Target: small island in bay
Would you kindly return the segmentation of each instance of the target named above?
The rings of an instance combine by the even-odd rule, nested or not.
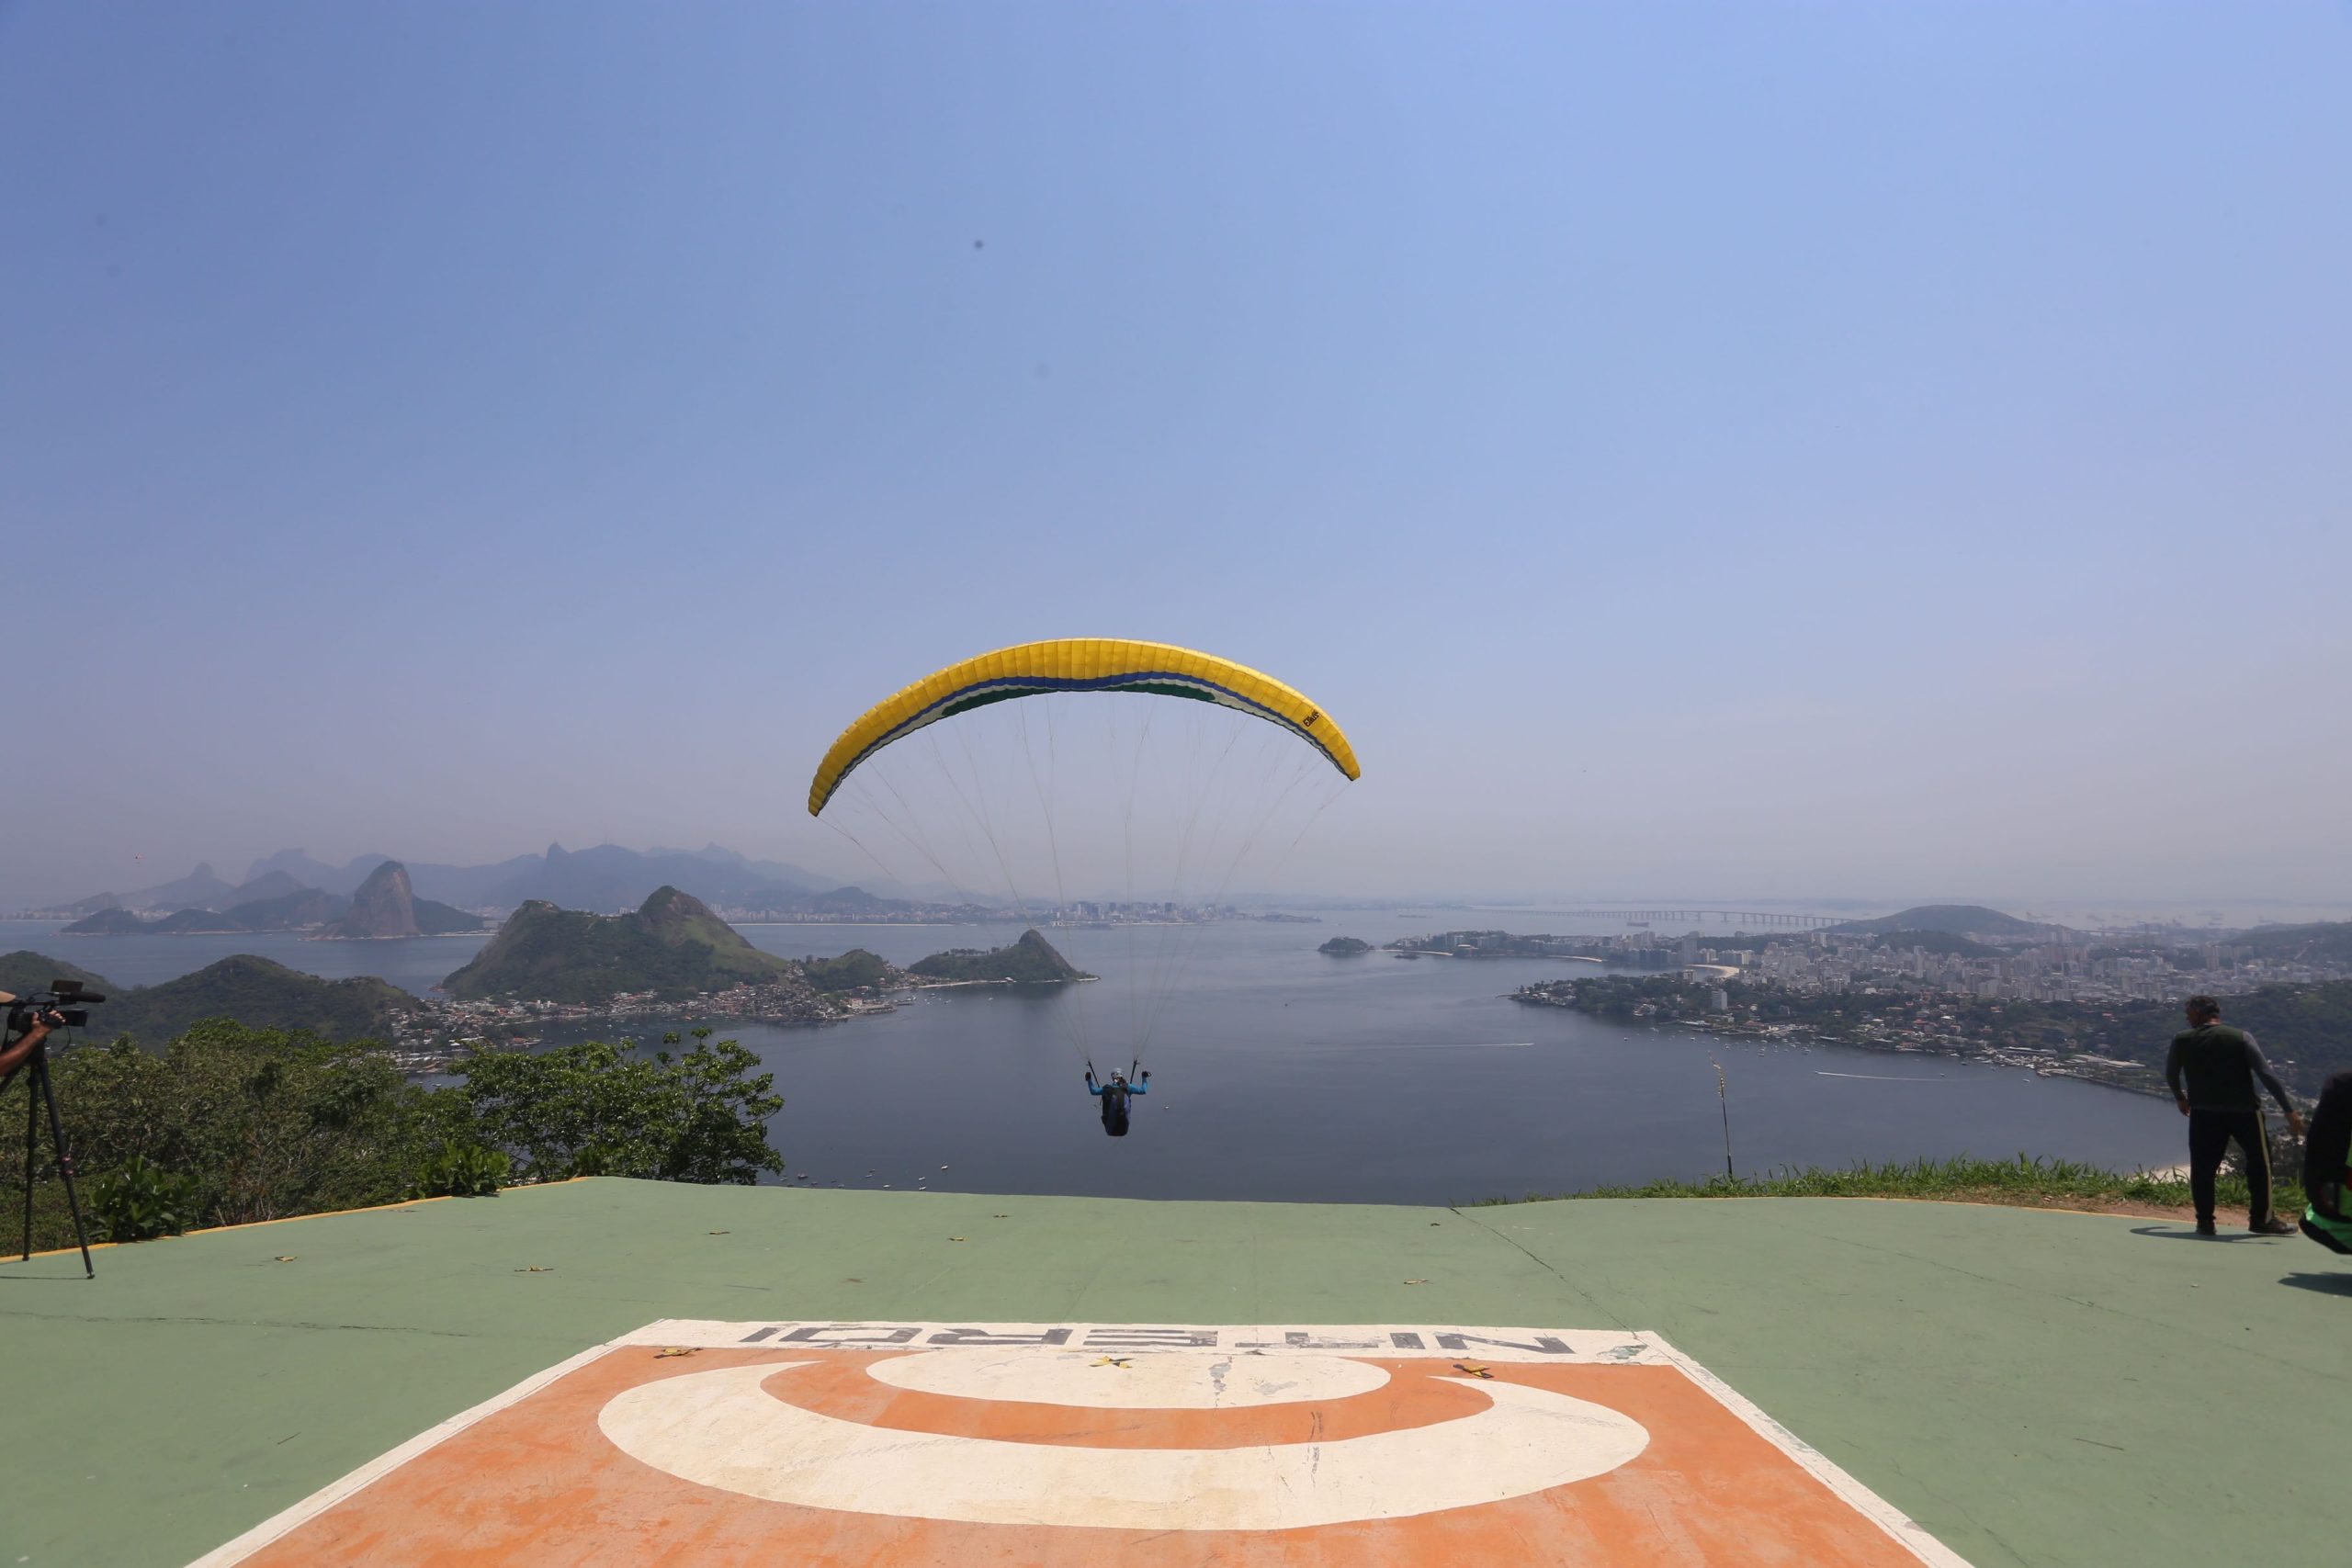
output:
[[[130,911],[118,908],[104,908],[63,927],[60,934],[75,936],[142,934],[150,929],[150,923]]]
[[[1333,956],[1356,956],[1374,951],[1373,944],[1361,939],[1345,936],[1337,936],[1320,944],[1317,951],[1324,954]]]
[[[909,984],[1048,984],[1091,980],[1097,977],[1077,969],[1033,927],[1012,944],[993,950],[956,949],[936,953],[917,961],[906,972]]]

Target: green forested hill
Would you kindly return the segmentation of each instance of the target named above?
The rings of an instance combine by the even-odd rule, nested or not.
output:
[[[201,1019],[225,1017],[254,1029],[307,1030],[333,1040],[390,1039],[392,1019],[414,1006],[414,998],[398,987],[372,976],[325,981],[254,955],[234,955],[175,980],[127,992],[93,1014],[91,1034],[130,1033],[144,1045],[158,1046]]]
[[[1906,930],[1882,933],[1880,946],[1899,951],[1916,947],[1932,954],[1969,957],[2000,956],[2004,950],[1951,932],[1928,930]]]
[[[2252,993],[2220,997],[2224,1022],[2252,1033],[2282,1079],[2300,1094],[2315,1095],[2329,1074],[2352,1067],[2352,980],[2310,984],[2266,986]],[[2024,1029],[2048,1024],[2064,1028],[2099,1055],[2139,1062],[2161,1071],[2172,1038],[2187,1026],[2178,1002],[2148,1002],[2105,1009],[2095,1004],[2007,1002],[2001,1006],[2010,1026]]]
[[[1986,907],[1962,905],[1918,906],[1884,917],[1852,921],[1828,929],[1835,931],[1910,932],[1915,931],[1941,932],[1965,936],[2029,936],[2050,929]]]
[[[808,956],[801,961],[800,967],[809,984],[820,992],[833,993],[865,987],[885,987],[902,978],[899,971],[877,955],[865,949],[854,949],[834,958]]]
[[[18,952],[0,958],[0,988],[21,995],[45,986],[53,978],[79,979],[110,999],[93,1009],[86,1037],[105,1040],[126,1032],[146,1046],[158,1047],[201,1019],[227,1016],[254,1028],[306,1030],[334,1040],[390,1039],[393,1018],[415,1005],[413,997],[388,982],[369,977],[326,981],[253,955],[232,955],[185,976],[152,987],[121,989],[89,971],[33,952]]]
[[[92,989],[111,997],[118,988],[103,976],[64,961],[25,949],[0,956],[0,989],[14,995],[26,995],[46,987],[54,978],[78,981]]]
[[[941,981],[1042,983],[1093,978],[1071,965],[1037,931],[1031,929],[1013,943],[995,950],[956,949],[931,955],[910,966],[910,975]]]
[[[61,934],[75,936],[140,934],[149,930],[148,922],[130,911],[117,908],[99,910],[62,928]]]
[[[2352,1067],[2352,980],[2304,985],[2272,985],[2249,994],[2221,997],[2224,1021],[2254,1034],[2265,1055],[2290,1086],[2314,1095],[2329,1074]],[[2171,1037],[2186,1026],[2179,1009],[2172,1004],[2157,1004],[2118,1016],[2118,1026],[2136,1026],[2139,1035],[2153,1042],[2153,1059],[2160,1066]]]
[[[2260,927],[2223,940],[2231,945],[2245,945],[2262,957],[2287,961],[2337,962],[2352,961],[2352,920]]]
[[[478,931],[484,929],[487,923],[483,919],[447,904],[429,899],[416,898],[413,902],[413,916],[421,934],[435,935]]]
[[[598,916],[533,900],[518,908],[475,959],[444,981],[444,988],[459,999],[514,998],[585,1004],[600,1003],[618,992],[652,992],[659,999],[674,1000],[741,984],[773,984],[797,978],[799,969],[789,961],[757,950],[699,901],[668,886],[657,890],[638,911],[619,916]]]

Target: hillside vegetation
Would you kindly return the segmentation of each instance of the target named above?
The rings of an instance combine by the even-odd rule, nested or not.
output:
[[[955,949],[928,956],[910,965],[908,973],[922,979],[950,982],[1043,984],[1095,978],[1074,967],[1035,929],[1027,930],[1013,944],[993,950]]]
[[[2314,1096],[2328,1075],[2352,1067],[2352,980],[2301,985],[2270,985],[2247,994],[2220,997],[2224,1021],[2254,1034],[2264,1053],[2290,1086]],[[2171,1038],[2187,1026],[2179,1006],[2173,1003],[2146,1003],[2113,1012],[2113,1050],[2162,1066]]]
[[[250,954],[230,956],[186,976],[151,987],[122,988],[92,972],[28,950],[0,956],[0,988],[22,995],[46,986],[54,978],[77,979],[109,1000],[93,1009],[86,1038],[107,1040],[126,1034],[153,1048],[206,1019],[232,1018],[256,1029],[305,1032],[335,1042],[390,1039],[394,1018],[416,1006],[413,997],[390,983],[368,976],[330,982]]]
[[[2049,926],[2026,920],[1986,907],[1962,905],[1928,905],[1911,908],[1888,916],[1851,921],[1826,929],[1841,932],[1939,932],[1962,936],[2024,937],[2048,931]]]
[[[2262,957],[2291,962],[2336,963],[2352,962],[2352,920],[2260,927],[2225,940],[2229,945],[2243,945]]]
[[[1635,1186],[1605,1186],[1574,1193],[1534,1194],[1521,1200],[1490,1198],[1475,1206],[1578,1199],[1872,1198],[2083,1209],[2132,1213],[2157,1210],[2189,1211],[2192,1198],[2185,1177],[2146,1172],[2120,1173],[2073,1161],[2033,1158],[2021,1155],[2011,1160],[1986,1160],[1962,1156],[1940,1161],[1925,1159],[1835,1169],[1806,1167],[1738,1177],[1717,1175],[1696,1180],[1664,1179]],[[2250,1198],[2242,1174],[2233,1166],[2225,1170],[2216,1187],[2222,1208],[2244,1208]]]
[[[47,987],[54,978],[79,982],[92,989],[111,998],[118,988],[103,976],[68,962],[25,949],[0,955],[0,989],[14,995],[24,996]]]
[[[779,984],[797,978],[797,965],[753,947],[697,899],[666,886],[655,891],[636,912],[614,917],[566,910],[536,899],[518,908],[473,961],[444,980],[444,989],[458,999],[516,998],[581,1004],[601,1003],[618,992],[650,993],[660,1000],[678,1000],[742,984]]]
[[[390,1039],[394,1017],[416,1005],[407,991],[373,976],[326,981],[252,954],[227,957],[183,977],[122,993],[92,1016],[92,1033],[108,1036],[128,1033],[144,1044],[158,1045],[206,1019],[232,1019],[253,1029],[307,1032],[335,1042]]]
[[[64,1052],[56,1061],[56,1084],[83,1179],[81,1194],[96,1239],[130,1242],[190,1229],[434,1196],[484,1196],[513,1181],[596,1175],[745,1185],[785,1168],[767,1136],[783,1100],[749,1051],[700,1029],[685,1051],[639,1051],[626,1043],[590,1042],[535,1053],[474,1052],[452,1065],[457,1082],[430,1089],[408,1082],[381,1051],[323,1041],[307,1032],[259,1029],[212,1019],[148,1050],[128,1041]],[[70,1247],[74,1235],[63,1191],[44,1157],[28,1193],[21,1162],[0,1160],[0,1210],[17,1216],[29,1199],[35,1248]]]
[[[807,981],[820,992],[835,993],[863,988],[880,989],[903,981],[904,974],[877,955],[865,949],[853,949],[834,958],[809,956],[800,961],[800,968]]]
[[[149,923],[128,910],[115,908],[102,909],[65,926],[60,934],[77,936],[141,934],[148,931]]]

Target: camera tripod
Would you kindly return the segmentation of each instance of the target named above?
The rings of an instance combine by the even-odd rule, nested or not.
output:
[[[44,1109],[51,1140],[52,1167],[63,1182],[87,1279],[96,1276],[74,1179],[73,1156],[64,1138],[51,1075],[48,1047],[46,1041],[37,1046],[22,1070],[27,1082],[28,1098],[24,1152],[25,1197],[19,1260],[30,1259],[35,1178],[39,1168],[38,1137]]]

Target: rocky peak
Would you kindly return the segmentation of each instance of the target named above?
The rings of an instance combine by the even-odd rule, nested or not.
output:
[[[335,926],[334,934],[345,937],[375,938],[419,935],[411,881],[401,863],[389,861],[374,869],[355,893],[348,912]]]

